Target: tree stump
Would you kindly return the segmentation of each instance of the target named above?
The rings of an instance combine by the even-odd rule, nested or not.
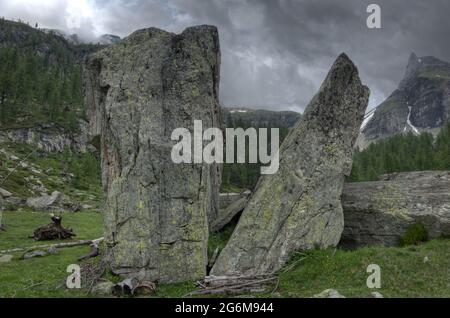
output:
[[[40,227],[35,230],[32,237],[36,241],[54,240],[58,240],[69,239],[76,235],[71,229],[67,229],[63,227],[61,223],[62,221],[62,216],[51,216],[52,223]]]

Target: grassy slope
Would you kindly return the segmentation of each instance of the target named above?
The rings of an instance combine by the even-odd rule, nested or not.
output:
[[[76,175],[73,162],[77,162],[75,157],[67,158],[64,154],[58,153],[47,154],[37,151],[28,157],[34,148],[28,145],[11,143],[0,143],[0,181],[2,181],[1,187],[9,191],[15,196],[25,199],[31,197],[37,197],[41,195],[39,190],[33,190],[33,186],[43,185],[49,192],[59,191],[70,197],[75,202],[81,202],[90,204],[95,208],[99,207],[102,195],[100,180],[94,176],[82,179],[76,186],[70,177],[61,175],[64,170],[68,174]],[[26,167],[19,165],[20,160],[11,160],[9,155],[13,155],[20,159],[28,158],[24,161]],[[3,181],[7,176],[7,180]],[[12,174],[9,173],[14,170]]]
[[[387,297],[450,297],[450,240],[435,240],[419,246],[400,248],[384,248],[380,247],[366,248],[354,251],[331,250],[318,250],[296,255],[287,267],[291,270],[280,274],[280,282],[278,290],[275,294],[261,295],[271,297],[309,297],[331,287],[348,297],[368,297],[371,291],[366,286],[367,273],[366,269],[369,264],[377,264],[381,266],[382,288],[380,292]],[[66,268],[69,264],[77,263],[77,258],[89,252],[87,247],[61,249],[59,255],[27,260],[18,260],[20,254],[16,254],[12,263],[0,264],[0,297],[87,297],[86,292],[56,287],[63,284],[67,275]],[[14,212],[5,212],[4,221],[8,227],[6,232],[0,232],[0,250],[37,244],[26,237],[38,226],[48,223],[48,213]],[[63,224],[68,227],[72,227],[78,235],[77,239],[91,239],[101,236],[101,215],[94,213],[84,213],[70,214],[63,214]],[[158,286],[157,297],[182,297],[194,288],[193,283]],[[222,233],[212,235],[209,250],[214,250],[215,246],[223,246],[232,231],[231,226]],[[428,262],[424,263],[425,256],[429,258]],[[114,278],[110,274],[108,278]]]

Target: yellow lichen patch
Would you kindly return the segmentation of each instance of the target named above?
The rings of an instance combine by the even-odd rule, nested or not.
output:
[[[381,191],[377,192],[375,196],[374,195],[376,207],[385,210],[389,214],[393,216],[407,219],[411,219],[408,214],[408,210],[404,207],[405,199],[400,190],[396,186],[392,185],[386,185]]]

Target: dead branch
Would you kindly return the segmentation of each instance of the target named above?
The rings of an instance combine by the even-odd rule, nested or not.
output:
[[[81,276],[82,280],[86,286],[88,293],[91,293],[94,286],[100,281],[106,270],[106,262],[102,261],[98,263],[95,261],[86,261],[88,262],[84,262],[81,266]]]
[[[79,258],[78,260],[81,261],[92,258],[96,257],[100,254],[99,247],[99,242],[93,242],[91,245],[91,250],[88,254],[84,256]]]
[[[89,245],[93,244],[95,242],[99,242],[96,244],[98,244],[104,240],[104,237],[93,240],[83,240],[71,242],[54,244],[33,246],[25,248],[16,248],[5,250],[0,251],[0,254],[7,254],[25,251],[30,251],[38,249],[43,249],[54,248],[58,249],[65,248]]]
[[[281,270],[281,273],[286,273],[291,271],[296,268],[299,264],[305,260],[308,256],[307,256],[300,258],[294,261],[290,264]]]
[[[219,277],[210,276],[206,277],[202,285],[208,287],[198,290],[191,292],[185,296],[204,295],[231,294],[241,294],[247,292],[257,293],[266,291],[266,285],[271,283],[278,279],[276,276],[269,274],[271,275],[248,276],[236,277],[227,277],[223,276]]]
[[[23,291],[39,286],[44,284],[45,283],[46,283],[45,279],[44,281],[41,281],[37,283],[33,283],[33,284],[22,289]]]

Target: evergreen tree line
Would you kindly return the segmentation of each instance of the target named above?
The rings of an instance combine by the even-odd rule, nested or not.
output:
[[[450,170],[450,124],[446,124],[435,139],[430,133],[423,133],[418,136],[411,133],[397,135],[387,139],[382,140],[372,144],[366,149],[362,151],[357,151],[354,156],[353,165],[351,176],[347,178],[347,182],[368,181],[376,181],[380,175],[389,173],[400,172],[434,170]],[[222,191],[238,191],[241,189],[253,189],[255,186],[260,176],[260,164],[235,164],[224,164],[222,176]],[[280,130],[280,143],[286,136],[289,130],[286,128]],[[233,126],[245,128],[245,124],[239,122]]]
[[[76,119],[82,111],[83,97],[81,66],[77,65],[61,49],[57,55],[57,62],[53,61],[54,56],[36,54],[32,48],[20,48],[13,46],[0,46],[0,119],[2,127],[7,127],[13,123],[31,124],[35,123],[50,122],[60,123],[71,128],[76,128]]]
[[[249,149],[248,138],[246,138],[246,163],[241,164],[237,162],[237,144],[235,141],[235,159],[233,164],[223,164],[222,177],[222,191],[226,192],[231,191],[238,191],[241,189],[252,189],[255,187],[260,175],[260,171],[261,163],[249,163]],[[243,128],[244,130],[251,128],[248,123],[240,119],[234,120],[229,119],[225,122],[229,123],[230,128]],[[252,126],[258,132],[258,128],[268,128],[268,134],[267,141],[268,146],[268,150],[270,153],[271,145],[271,128],[279,128],[265,125],[263,126]],[[280,145],[289,132],[289,128],[281,127],[279,130]],[[260,143],[258,139],[258,147]],[[258,154],[259,152],[259,146],[258,148]]]
[[[432,170],[450,170],[450,122],[442,128],[442,130],[435,139],[430,133],[423,133],[418,136],[411,133],[397,135],[387,139],[379,141],[370,145],[367,149],[355,153],[354,157],[352,174],[347,181],[372,181],[377,180],[380,175],[397,172],[419,171]]]

